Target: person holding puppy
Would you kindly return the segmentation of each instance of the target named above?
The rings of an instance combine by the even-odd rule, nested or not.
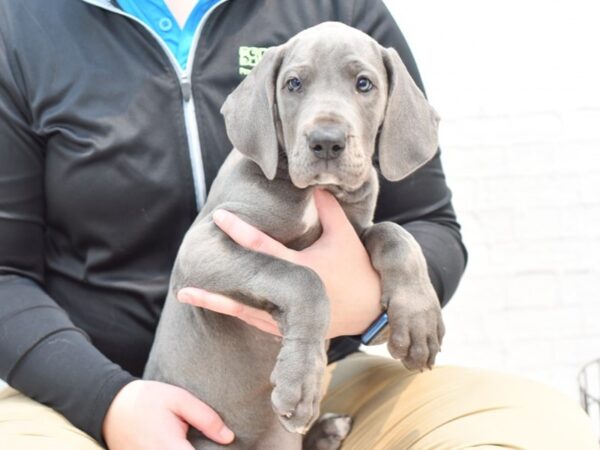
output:
[[[264,50],[321,21],[341,21],[368,33],[386,47],[395,47],[418,86],[423,87],[407,44],[385,6],[379,0],[331,1],[163,1],[56,0],[50,9],[35,0],[0,0],[0,375],[12,388],[0,391],[0,447],[12,448],[142,449],[191,448],[185,437],[191,425],[219,444],[231,442],[235,435],[209,406],[178,387],[140,379],[166,293],[170,270],[182,237],[200,208],[223,160],[231,149],[219,110],[225,98],[258,62]],[[329,387],[322,405],[323,411],[348,412],[356,422],[343,448],[378,448],[385,449],[487,446],[529,448],[597,448],[584,414],[551,390],[524,380],[476,370],[443,367],[422,373],[407,372],[398,362],[357,353],[358,338],[380,314],[380,281],[361,242],[332,195],[318,193],[315,199],[324,234],[315,244],[300,252],[290,250],[229,214],[216,219],[218,225],[241,245],[313,268],[325,283],[332,309]],[[375,219],[397,221],[416,238],[427,260],[430,278],[442,305],[453,296],[467,259],[438,155],[402,183],[383,182]],[[180,300],[235,316],[272,334],[279,331],[270,316],[230,299],[192,287],[180,291]]]

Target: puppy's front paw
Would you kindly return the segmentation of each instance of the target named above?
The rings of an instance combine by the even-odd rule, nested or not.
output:
[[[442,319],[440,305],[436,294],[432,286],[422,286],[418,289],[405,291],[401,297],[392,298],[388,307],[388,313],[390,325],[390,335],[388,343],[388,349],[394,358],[401,359],[406,368],[410,370],[422,370],[426,367],[431,369],[435,362],[436,356],[440,349],[445,330]]]
[[[309,426],[318,416],[321,397],[322,381],[326,360],[324,342],[312,341],[288,340],[284,339],[282,348],[278,356],[276,364],[271,376],[271,382],[274,387],[271,397],[273,408],[285,428],[290,432],[305,433]]]

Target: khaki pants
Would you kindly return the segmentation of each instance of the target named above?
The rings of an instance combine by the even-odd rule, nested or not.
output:
[[[339,412],[351,414],[354,418],[354,427],[343,447],[344,450],[437,450],[475,448],[480,449],[599,450],[598,441],[592,429],[591,421],[577,405],[557,392],[543,385],[516,377],[480,370],[443,366],[421,373],[408,372],[397,362],[375,356],[356,354],[330,366],[327,375],[328,390],[322,403],[322,412]],[[100,450],[98,444],[88,436],[75,428],[59,414],[11,389],[0,390],[0,450]]]

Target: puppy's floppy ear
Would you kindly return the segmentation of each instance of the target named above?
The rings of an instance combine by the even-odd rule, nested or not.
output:
[[[235,148],[258,164],[268,179],[272,180],[275,176],[278,163],[278,144],[276,127],[275,94],[277,74],[283,58],[283,45],[267,49],[260,61],[234,91],[229,95],[221,108],[221,112],[224,116],[228,136]]]
[[[378,143],[380,168],[385,178],[391,181],[397,181],[404,178],[412,173],[428,161],[435,155],[438,145],[438,129],[439,117],[435,110],[431,107],[423,94],[414,82],[397,52],[394,48],[383,49],[383,61],[388,74],[388,100],[386,112],[380,132]]]

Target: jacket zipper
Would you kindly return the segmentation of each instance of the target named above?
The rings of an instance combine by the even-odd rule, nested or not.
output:
[[[195,193],[196,207],[199,212],[206,199],[206,187],[197,120],[195,105],[192,93],[191,73],[198,43],[204,26],[211,13],[219,6],[229,0],[221,0],[213,5],[204,15],[195,32],[190,50],[190,56],[185,70],[180,67],[178,62],[168,47],[154,30],[138,18],[123,11],[115,6],[108,0],[81,0],[87,3],[126,17],[140,24],[155,38],[168,57],[177,75],[182,94],[185,125]]]

